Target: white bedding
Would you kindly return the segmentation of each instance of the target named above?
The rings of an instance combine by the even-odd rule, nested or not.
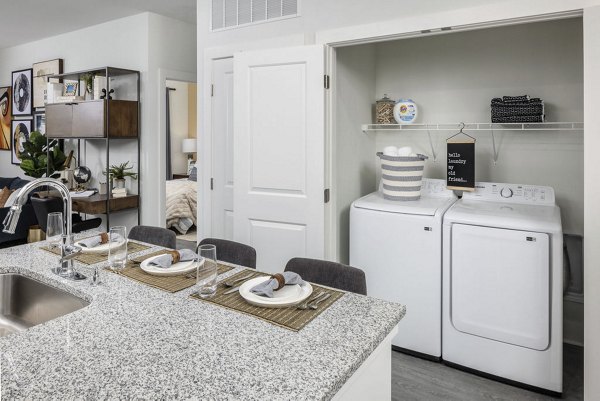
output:
[[[183,179],[166,181],[166,218],[167,228],[173,227],[182,234],[185,234],[192,224],[197,226],[197,182]]]

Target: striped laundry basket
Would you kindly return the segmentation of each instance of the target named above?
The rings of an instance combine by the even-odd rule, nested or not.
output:
[[[383,155],[383,153],[379,152],[377,154],[381,159],[383,194],[384,199],[398,201],[411,201],[420,199],[423,172],[425,161],[428,157],[424,155],[420,154],[413,156],[400,157]]]

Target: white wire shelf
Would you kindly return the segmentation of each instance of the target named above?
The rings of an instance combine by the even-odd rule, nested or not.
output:
[[[545,122],[543,123],[508,123],[504,124],[494,123],[465,123],[464,131],[582,131],[584,128],[584,122]],[[361,128],[363,132],[390,131],[451,131],[460,129],[461,123],[432,123],[430,124],[406,124],[402,125],[396,124],[363,124]]]

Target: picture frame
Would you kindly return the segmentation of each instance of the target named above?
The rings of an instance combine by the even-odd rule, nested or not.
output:
[[[68,82],[63,84],[63,96],[77,96],[79,82]]]
[[[32,113],[33,98],[32,75],[33,71],[30,67],[29,69],[18,70],[12,72],[12,109],[12,116],[30,116]]]
[[[0,87],[0,150],[5,150],[9,151],[11,148],[11,110],[12,100],[11,96],[12,92],[12,87],[8,86],[9,87]]]
[[[45,135],[46,131],[46,119],[45,112],[39,112],[41,113],[37,113],[34,115],[33,128],[34,131],[38,131],[43,134]]]
[[[62,74],[63,70],[63,59],[59,59],[49,60],[35,63],[32,65],[33,83],[33,108],[44,108],[48,100],[47,93],[47,82],[59,83],[60,79],[47,79],[47,77],[51,75]]]
[[[192,170],[196,165],[196,161],[195,161],[192,159],[188,159],[187,171],[187,175],[190,175]]]
[[[11,129],[11,142],[12,146],[11,159],[11,163],[15,165],[20,165],[21,161],[21,154],[24,150],[23,147],[23,143],[28,140],[31,130],[33,119],[20,119],[18,120],[12,120]]]

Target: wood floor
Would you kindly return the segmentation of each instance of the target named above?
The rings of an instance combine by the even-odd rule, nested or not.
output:
[[[409,401],[413,400],[426,401],[482,401],[486,400],[503,401],[549,401],[558,399],[487,379],[446,366],[440,363],[432,362],[393,351],[392,360],[392,400],[397,401]],[[564,363],[563,400],[576,401],[583,400],[583,348],[565,344],[564,349]]]

